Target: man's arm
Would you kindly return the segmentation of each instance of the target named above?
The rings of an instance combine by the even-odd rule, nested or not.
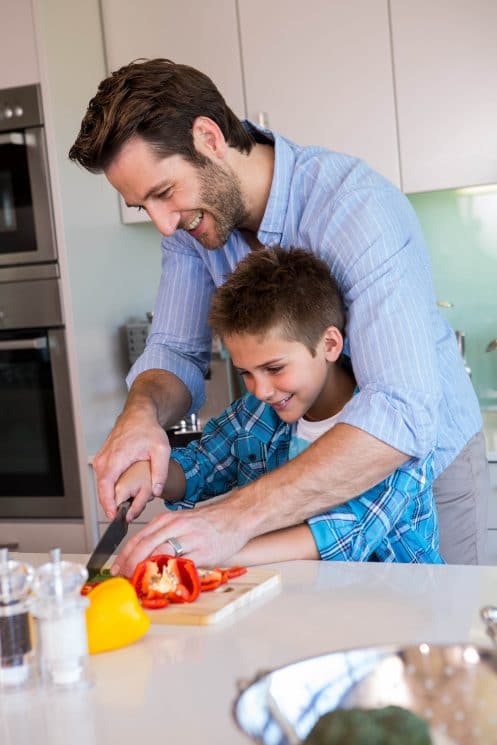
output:
[[[154,552],[166,551],[167,537],[174,536],[179,540],[189,558],[204,566],[229,563],[250,539],[268,532],[300,523],[358,495],[382,480],[409,457],[363,431],[346,424],[337,424],[296,458],[259,479],[235,491],[222,502],[186,512],[165,514],[155,519],[129,541],[119,555],[114,569],[126,575],[131,574],[136,564]]]
[[[174,374],[161,370],[150,370],[140,374],[135,380],[130,390],[126,404],[113,429],[93,462],[96,475],[100,502],[107,516],[111,518],[115,515],[116,505],[133,495],[121,490],[117,501],[115,493],[115,485],[120,476],[133,462],[146,460],[150,461],[151,473],[151,493],[145,489],[137,496],[128,512],[129,521],[139,515],[152,495],[161,496],[167,475],[170,447],[167,436],[163,428],[172,424],[182,417],[190,406],[191,396],[185,385]]]
[[[160,494],[165,480],[170,449],[167,437],[162,428],[174,424],[194,406],[198,409],[202,403],[204,392],[204,377],[210,357],[210,332],[206,320],[213,287],[213,282],[190,238],[178,234],[162,241],[162,270],[151,333],[144,351],[130,370],[127,381],[130,391],[125,407],[109,437],[94,461],[101,505],[109,518],[115,514],[115,501],[114,486],[119,477],[135,460],[151,460],[154,496]],[[130,520],[141,512],[147,500],[137,499],[127,514]],[[187,301],[194,296],[195,303]]]

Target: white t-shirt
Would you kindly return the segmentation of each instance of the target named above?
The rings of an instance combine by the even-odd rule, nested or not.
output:
[[[334,426],[341,412],[338,413],[326,419],[317,421],[311,421],[301,418],[293,424],[289,449],[289,458],[292,459],[305,450],[310,444],[316,440],[323,434]]]

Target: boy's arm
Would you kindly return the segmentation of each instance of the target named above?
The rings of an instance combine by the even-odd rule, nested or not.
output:
[[[230,564],[239,564],[245,566],[301,559],[319,559],[320,557],[310,530],[306,523],[297,526],[274,531],[252,539],[236,554],[230,560]]]

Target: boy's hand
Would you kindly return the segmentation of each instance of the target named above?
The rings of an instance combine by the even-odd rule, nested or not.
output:
[[[147,460],[134,462],[119,478],[115,486],[115,500],[117,506],[129,498],[133,496],[133,502],[128,512],[128,520],[134,519],[142,513],[147,503],[153,500],[151,468],[150,461]]]

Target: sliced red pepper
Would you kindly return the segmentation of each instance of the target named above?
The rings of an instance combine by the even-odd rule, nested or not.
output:
[[[146,596],[141,599],[141,604],[144,608],[151,609],[157,609],[165,607],[170,603],[168,599],[164,594],[160,597],[150,597]]]
[[[227,578],[220,569],[214,568],[216,569],[198,569],[198,573],[200,581],[200,588],[202,592],[210,591],[215,589],[226,582]]]
[[[233,566],[222,570],[227,572],[228,581],[229,580],[243,575],[248,572],[246,567],[238,566]]]
[[[184,558],[177,558],[166,555],[155,555],[137,565],[133,574],[132,583],[138,596],[145,607],[152,607],[144,603],[154,600],[159,600],[164,596],[168,602],[178,603],[192,602],[197,598],[200,592],[200,582],[195,565],[191,560]],[[161,590],[159,580],[164,568],[176,584],[173,589]]]

